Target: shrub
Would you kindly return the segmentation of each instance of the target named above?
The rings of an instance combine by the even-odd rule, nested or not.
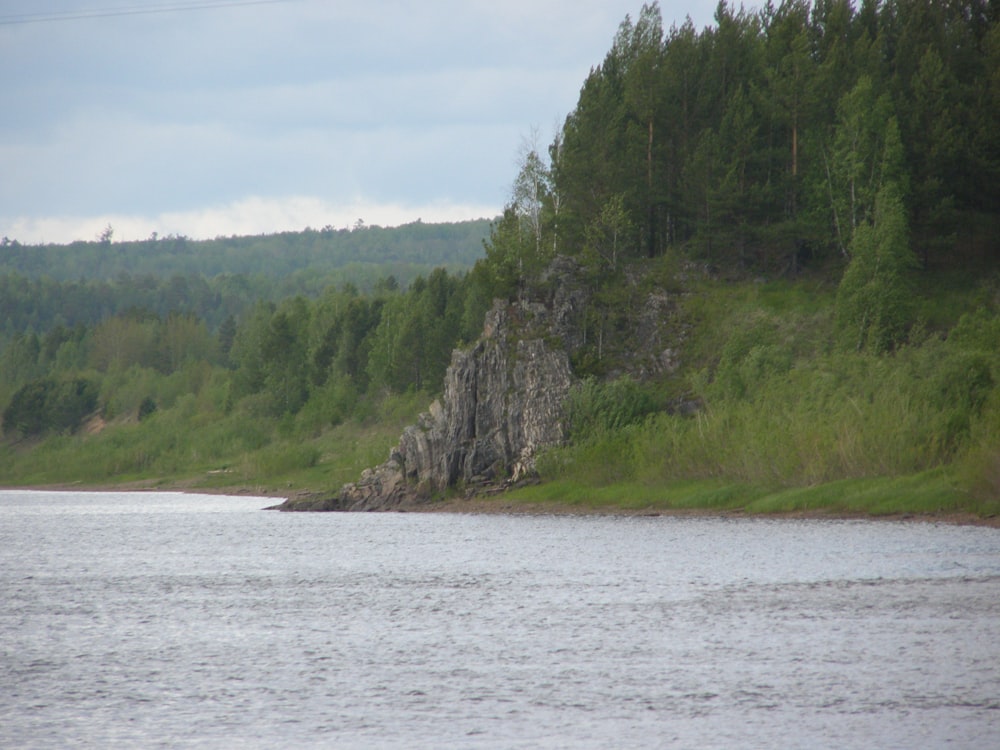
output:
[[[627,426],[641,422],[646,416],[657,410],[657,404],[648,390],[627,376],[612,381],[602,382],[592,378],[586,379],[569,394],[566,405],[570,437],[574,440],[585,440],[595,435],[619,430]]]
[[[910,248],[905,208],[896,186],[888,183],[877,195],[873,223],[858,226],[851,244],[852,259],[841,281],[836,302],[838,322],[846,342],[859,351],[865,347],[878,353],[891,350],[903,341],[907,326],[912,322],[913,296],[907,276],[908,271],[916,265],[916,258]]]
[[[3,414],[4,431],[19,433],[24,436],[34,436],[49,432],[71,432],[76,430],[87,415],[95,410],[98,402],[98,390],[95,384],[83,377],[64,380],[42,379],[27,383],[15,392]]]
[[[152,415],[158,409],[155,401],[152,397],[146,396],[140,403],[137,413],[137,418],[141,421]]]

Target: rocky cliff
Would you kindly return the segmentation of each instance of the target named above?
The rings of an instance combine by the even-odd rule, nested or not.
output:
[[[471,349],[454,351],[446,373],[443,394],[404,433],[384,464],[364,471],[358,481],[343,486],[334,498],[290,500],[277,508],[284,510],[331,510],[358,511],[389,510],[425,501],[445,489],[456,487],[475,488],[504,486],[531,474],[538,450],[565,440],[562,404],[574,381],[567,352],[574,348],[575,318],[583,309],[582,294],[570,283],[572,269],[555,268],[551,294],[545,302],[496,302],[487,314],[481,338]]]
[[[561,405],[573,381],[565,349],[552,349],[543,338],[522,338],[515,336],[511,318],[525,313],[524,307],[497,303],[487,315],[484,335],[472,349],[455,351],[445,377],[444,393],[414,425],[407,428],[385,464],[364,472],[358,482],[344,486],[339,493],[339,506],[345,510],[382,510],[422,500],[452,486],[469,487],[515,481],[531,471],[537,450],[565,439]],[[543,315],[546,308],[539,306],[534,315]]]

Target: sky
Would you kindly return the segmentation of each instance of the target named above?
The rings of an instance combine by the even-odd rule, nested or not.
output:
[[[27,245],[96,239],[109,224],[117,241],[175,234],[200,238],[370,224],[393,226],[413,221],[436,222],[495,217],[508,199],[520,149],[534,141],[543,152],[576,102],[588,70],[601,63],[623,18],[640,13],[641,0],[180,0],[0,0],[0,235]],[[689,16],[698,30],[712,24],[717,0],[660,1],[665,30]]]

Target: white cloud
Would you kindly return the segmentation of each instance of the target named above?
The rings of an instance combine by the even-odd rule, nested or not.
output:
[[[513,158],[523,137],[536,127],[544,144],[573,105],[589,68],[600,63],[624,14],[638,14],[642,0],[476,0],[336,2],[303,0],[259,6],[0,27],[0,91],[4,91],[5,115],[0,124],[0,233],[28,242],[94,238],[110,221],[120,237],[143,237],[152,232],[205,236],[353,223],[360,216],[373,223],[392,224],[418,217],[469,218],[501,208],[514,175]],[[717,0],[661,1],[666,26],[691,11],[698,26],[709,21]],[[61,0],[64,7],[99,8],[99,0]],[[240,206],[255,206],[249,217]]]
[[[308,227],[319,229],[329,225],[338,228],[352,227],[360,219],[367,225],[396,226],[419,220],[429,223],[452,222],[481,218],[492,218],[499,213],[501,207],[440,201],[419,205],[400,203],[382,203],[360,197],[337,203],[305,196],[279,198],[250,197],[222,206],[185,211],[169,212],[153,216],[109,214],[92,216],[23,217],[0,221],[1,233],[24,244],[67,243],[78,240],[96,240],[108,225],[114,229],[114,241],[142,240],[155,233],[160,236],[181,235],[197,240],[222,236],[268,234],[283,231],[298,231]]]

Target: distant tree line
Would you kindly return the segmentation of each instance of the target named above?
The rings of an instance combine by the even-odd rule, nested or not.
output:
[[[260,300],[278,301],[297,294],[317,298],[327,287],[348,284],[367,292],[390,278],[402,286],[440,266],[455,272],[469,269],[483,253],[482,241],[488,234],[489,222],[480,220],[440,225],[415,223],[396,228],[367,227],[360,224],[352,230],[313,230],[256,237],[235,237],[200,242],[170,236],[138,242],[112,243],[110,239],[66,245],[27,246],[6,238],[0,247],[0,343],[23,331],[41,334],[56,326],[94,325],[105,318],[139,309],[165,317],[172,313],[194,314],[214,329],[229,317],[239,316]]]
[[[288,279],[298,276],[324,277],[347,268],[356,272],[376,267],[376,279],[387,268],[411,270],[406,280],[437,266],[459,269],[470,267],[481,255],[481,240],[488,232],[489,218],[452,223],[429,224],[418,221],[398,227],[365,226],[361,221],[352,229],[323,228],[255,236],[220,237],[210,240],[194,240],[181,236],[152,237],[139,241],[113,242],[110,226],[97,241],[62,244],[27,245],[5,236],[0,244],[0,274],[18,274],[30,278],[46,277],[56,281],[98,280],[109,281],[120,278],[145,278],[243,276],[250,278]],[[340,279],[357,283],[364,280],[356,277]]]

